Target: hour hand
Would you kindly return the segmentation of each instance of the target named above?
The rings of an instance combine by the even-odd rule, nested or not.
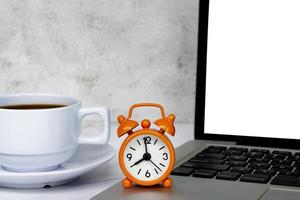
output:
[[[140,163],[140,162],[144,161],[144,158],[143,158],[139,160],[132,165],[131,164],[130,168]]]

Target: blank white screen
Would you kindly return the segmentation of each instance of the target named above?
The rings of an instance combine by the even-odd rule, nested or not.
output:
[[[211,0],[209,10],[207,62],[205,118],[205,133],[235,135],[300,139],[300,19],[300,0]]]

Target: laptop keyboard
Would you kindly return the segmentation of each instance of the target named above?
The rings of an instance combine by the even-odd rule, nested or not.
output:
[[[234,181],[250,182],[267,184],[268,183],[275,185],[293,186],[300,187],[300,152],[294,153],[287,151],[271,151],[264,149],[251,149],[239,147],[209,146],[195,156],[189,159],[189,160],[173,170],[171,174],[181,176],[190,176],[200,178],[213,178]]]

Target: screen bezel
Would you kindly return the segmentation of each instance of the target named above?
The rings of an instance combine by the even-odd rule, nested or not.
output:
[[[236,135],[229,135],[214,133],[204,133],[205,107],[205,101],[206,79],[206,70],[207,48],[208,29],[209,7],[209,0],[199,0],[199,23],[198,30],[199,28],[198,37],[198,46],[197,69],[196,94],[195,122],[195,139],[207,140],[232,141],[236,142],[241,145],[259,146],[268,147],[286,148],[293,149],[300,149],[300,140],[298,139],[275,138],[265,137],[242,136]]]

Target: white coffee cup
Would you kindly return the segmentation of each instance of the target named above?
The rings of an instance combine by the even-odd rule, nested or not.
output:
[[[104,107],[95,107],[81,108],[81,102],[75,98],[51,94],[29,94],[18,94],[0,95],[0,166],[7,170],[27,172],[46,171],[54,169],[72,157],[76,150],[79,143],[93,143],[104,144],[108,142],[110,129],[110,121],[109,110]],[[95,137],[80,136],[81,128],[81,122],[82,118],[91,114],[95,114],[101,116],[104,122],[104,131]],[[22,104],[61,104],[66,106],[54,108],[42,109],[8,109],[4,106],[11,105],[19,105]]]

